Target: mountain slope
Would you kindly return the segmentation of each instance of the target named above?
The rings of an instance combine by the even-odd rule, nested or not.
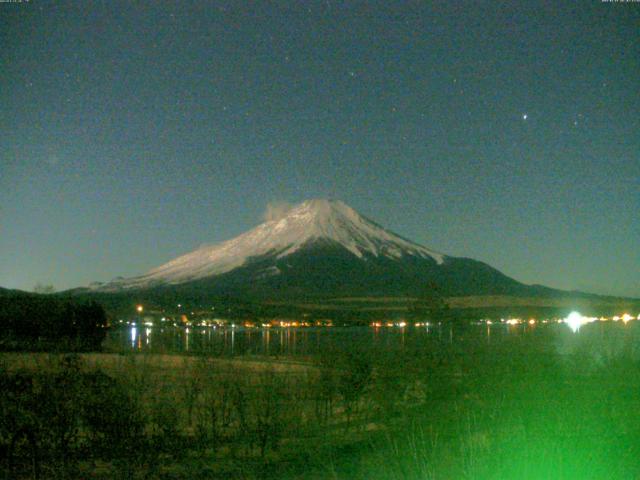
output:
[[[340,201],[310,200],[292,208],[284,218],[266,222],[244,234],[220,244],[203,246],[194,251],[179,257],[138,277],[117,280],[105,285],[96,286],[100,290],[117,290],[133,288],[144,288],[168,284],[180,284],[223,274],[247,265],[256,259],[271,257],[278,261],[318,242],[330,242],[346,250],[360,260],[370,257],[384,257],[395,259],[410,256],[429,260],[440,264],[444,263],[444,256],[405,239],[383,228],[377,224],[361,216],[354,210]]]
[[[447,256],[410,241],[379,226],[340,201],[310,200],[293,207],[282,218],[266,222],[244,234],[223,243],[204,246],[137,277],[93,285],[91,289],[98,292],[121,292],[154,291],[158,294],[195,296],[201,298],[213,295],[241,295],[263,298],[288,298],[363,295],[419,295],[427,289],[437,288],[442,295],[483,295],[494,294],[527,295],[553,292],[543,287],[527,286],[478,261]]]

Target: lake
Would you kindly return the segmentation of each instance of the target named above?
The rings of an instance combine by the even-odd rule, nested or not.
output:
[[[629,358],[640,359],[640,322],[632,321],[627,323],[607,321],[587,324],[575,332],[567,325],[563,323],[509,325],[502,323],[493,324],[449,325],[390,327],[353,326],[349,327],[277,327],[265,328],[225,327],[197,327],[119,326],[110,331],[104,344],[105,350],[121,352],[171,353],[219,356],[264,356],[302,358],[322,355],[335,351],[366,351],[403,352],[450,349],[455,351],[475,348],[479,346],[486,348],[498,347],[506,341],[523,343],[564,355],[580,353],[598,362],[623,354]]]

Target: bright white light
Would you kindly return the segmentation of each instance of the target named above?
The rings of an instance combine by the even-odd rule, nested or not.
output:
[[[622,315],[621,320],[625,323],[626,323],[633,319],[633,318],[630,314],[626,313]]]
[[[586,318],[582,316],[579,312],[571,312],[565,320],[565,323],[571,328],[574,333],[586,322]]]

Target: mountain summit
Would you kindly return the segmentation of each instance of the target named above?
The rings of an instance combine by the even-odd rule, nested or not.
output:
[[[178,288],[196,289],[202,295],[226,293],[241,294],[255,294],[265,297],[323,295],[417,295],[429,285],[437,285],[442,294],[483,294],[512,293],[530,288],[504,275],[486,264],[474,260],[447,256],[410,241],[369,220],[341,201],[314,199],[296,205],[277,218],[270,220],[235,238],[215,245],[205,245],[137,277],[115,280],[106,284],[93,284],[90,289],[105,292],[119,292],[129,290]]]
[[[320,199],[313,199],[294,206],[280,219],[268,221],[233,239],[214,245],[205,245],[156,268],[141,276],[128,279],[118,279],[100,288],[105,289],[138,288],[161,284],[178,284],[227,273],[256,259],[267,256],[281,259],[315,243],[320,242],[344,248],[359,259],[382,256],[393,259],[411,256],[429,259],[441,265],[445,259],[443,255],[400,237],[369,220],[341,201]]]

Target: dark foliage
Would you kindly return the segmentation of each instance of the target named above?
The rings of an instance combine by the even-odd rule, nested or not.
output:
[[[123,459],[123,464],[130,463],[130,458],[136,451],[145,447],[142,431],[143,425],[134,402],[129,394],[121,384],[99,371],[93,372],[82,371],[79,358],[73,355],[64,357],[45,369],[37,371],[0,372],[0,388],[4,394],[0,398],[0,454],[6,479],[27,474],[32,478],[76,478],[79,460],[87,457]]]
[[[94,301],[80,302],[47,295],[25,294],[0,296],[0,344],[5,348],[24,348],[29,346],[32,348],[57,346],[76,350],[93,350],[98,349],[106,334],[107,318],[104,309]]]

